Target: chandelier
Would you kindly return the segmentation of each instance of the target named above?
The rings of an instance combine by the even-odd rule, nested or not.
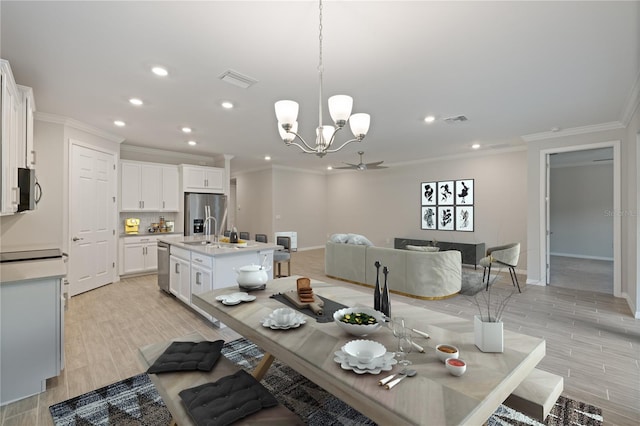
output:
[[[275,111],[278,122],[279,134],[287,146],[295,145],[304,152],[322,157],[328,153],[337,152],[349,143],[363,140],[368,131],[370,123],[370,115],[365,113],[351,114],[353,98],[346,95],[335,95],[328,99],[329,112],[335,125],[323,125],[323,109],[322,105],[323,93],[322,30],[322,0],[319,0],[319,62],[318,66],[319,80],[319,124],[316,130],[316,136],[315,147],[311,146],[297,133],[298,129],[297,119],[299,107],[297,102],[290,100],[282,100],[275,103]],[[335,149],[333,146],[337,133],[344,128],[348,120],[354,138],[347,141]],[[302,143],[295,142],[296,138]]]

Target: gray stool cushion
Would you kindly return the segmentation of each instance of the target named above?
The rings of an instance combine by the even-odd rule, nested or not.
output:
[[[290,257],[291,257],[289,252],[281,251],[275,251],[273,257],[274,261],[285,261],[290,259]]]
[[[227,425],[267,407],[272,407],[278,405],[278,401],[252,376],[243,370],[239,370],[236,374],[224,377],[214,382],[183,390],[179,394],[189,414],[197,425]]]
[[[223,339],[214,341],[192,342],[173,342],[157,360],[148,368],[147,373],[159,373],[181,371],[192,371],[196,370],[205,371],[210,371],[221,355],[221,350],[224,343]]]

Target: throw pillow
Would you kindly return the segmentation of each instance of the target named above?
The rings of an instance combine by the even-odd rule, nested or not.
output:
[[[424,246],[406,245],[406,249],[409,250],[415,251],[430,252],[437,252],[439,251],[439,247],[428,246]]]
[[[348,238],[347,243],[349,244],[362,245],[369,246],[373,246],[373,244],[365,237],[361,235],[357,234],[348,234]]]
[[[348,235],[346,234],[334,234],[330,237],[329,241],[335,243],[347,243],[348,237]]]

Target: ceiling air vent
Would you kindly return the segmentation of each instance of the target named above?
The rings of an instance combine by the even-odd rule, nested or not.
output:
[[[228,70],[218,77],[223,81],[245,89],[248,88],[257,82],[257,80],[247,76],[241,74],[233,70]]]
[[[442,119],[446,122],[450,124],[454,124],[456,123],[468,121],[468,119],[466,116],[462,115],[457,115],[459,116],[454,116]]]

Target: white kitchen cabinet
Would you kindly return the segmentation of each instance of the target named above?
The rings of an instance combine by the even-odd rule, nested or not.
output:
[[[20,117],[21,99],[8,62],[0,59],[0,77],[1,133],[1,148],[0,163],[1,167],[0,184],[0,214],[13,214],[17,212],[19,192],[17,183],[18,175],[18,155],[20,143]]]
[[[20,113],[18,155],[18,161],[19,167],[24,167],[33,169],[36,165],[36,154],[34,150],[33,130],[34,126],[33,124],[35,108],[35,102],[32,88],[24,86],[17,85],[20,97],[21,104],[20,109]]]
[[[121,161],[121,211],[162,211],[161,206],[162,167],[154,164],[137,162]]]
[[[0,375],[0,404],[5,404],[46,391],[46,379],[59,375],[63,366],[64,348],[63,340],[62,281],[62,276],[55,276],[9,282],[1,282],[0,287],[0,359],[2,359]]]
[[[213,290],[213,273],[212,275],[213,258],[192,252],[191,256],[191,295],[204,293]],[[210,321],[213,320],[212,316],[192,303],[189,303],[191,307]]]
[[[191,268],[190,251],[171,245],[170,248],[170,292],[187,305],[191,304],[190,270]]]
[[[158,236],[151,236],[147,237],[124,237],[121,262],[121,275],[152,272],[157,270],[157,244]]]
[[[179,171],[177,166],[162,166],[161,169],[162,176],[161,189],[161,211],[180,211]]]
[[[182,179],[182,188],[184,192],[222,193],[224,193],[225,171],[223,168],[206,167],[186,165],[181,165]]]

